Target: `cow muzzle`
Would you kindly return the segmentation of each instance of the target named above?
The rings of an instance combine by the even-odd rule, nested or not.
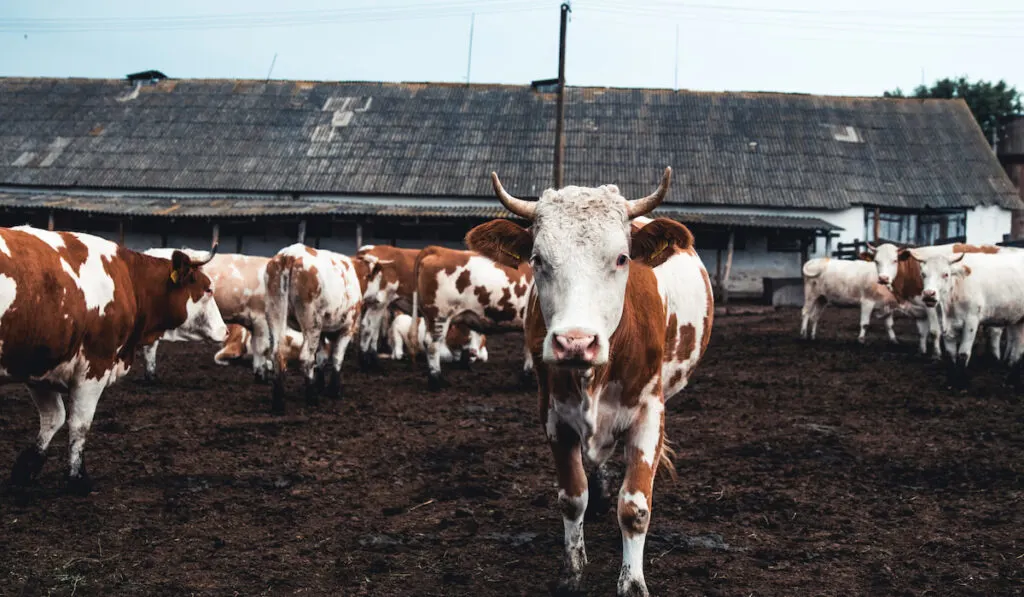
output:
[[[560,333],[553,333],[551,337],[551,351],[557,364],[578,367],[590,367],[595,365],[600,351],[600,345],[597,335],[581,330],[575,329]]]
[[[884,275],[879,275],[878,279],[878,283],[887,287],[891,287],[891,281],[889,277]]]
[[[936,294],[934,290],[925,290],[922,294],[922,300],[924,304],[928,307],[936,307],[938,300]]]

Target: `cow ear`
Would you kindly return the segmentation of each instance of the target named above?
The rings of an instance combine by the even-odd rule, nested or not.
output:
[[[909,260],[912,256],[911,252],[907,249],[903,249],[898,252],[898,261],[905,261]]]
[[[675,253],[675,249],[692,249],[694,240],[692,233],[683,225],[673,220],[662,218],[656,218],[638,230],[633,231],[632,238],[631,258],[644,263],[651,267],[656,267],[664,262]]]
[[[858,259],[862,261],[873,262],[874,254],[868,251],[864,251],[858,255]]]
[[[465,241],[468,248],[500,264],[513,268],[518,268],[521,263],[528,260],[532,251],[533,239],[531,233],[511,221],[498,219],[488,222],[472,229],[465,237]]]
[[[193,268],[192,262],[189,256],[181,251],[175,250],[172,254],[171,258],[172,266],[170,274],[170,281],[176,285],[183,285]]]
[[[965,277],[969,276],[972,272],[971,268],[967,265],[961,262],[951,264],[951,271],[954,276]]]

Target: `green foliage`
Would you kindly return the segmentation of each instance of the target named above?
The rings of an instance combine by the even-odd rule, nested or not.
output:
[[[979,80],[975,82],[969,82],[965,76],[954,79],[946,78],[937,81],[930,87],[923,85],[918,86],[910,97],[950,99],[961,98],[965,101],[984,132],[987,139],[991,140],[994,131],[1001,137],[1004,129],[1011,118],[1022,113],[1021,94],[1012,86],[1001,80],[995,83]],[[883,97],[907,97],[899,87],[894,90],[884,92]]]

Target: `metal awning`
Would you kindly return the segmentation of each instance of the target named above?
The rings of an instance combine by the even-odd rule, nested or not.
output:
[[[224,218],[337,216],[410,218],[465,218],[476,219],[515,218],[496,200],[467,200],[461,199],[369,197],[351,198],[268,196],[213,196],[191,197],[100,193],[64,194],[19,192],[0,192],[0,208],[11,209],[73,212],[124,217],[160,217],[217,219]],[[697,212],[676,206],[662,206],[652,214],[656,217],[667,217],[684,223],[743,228],[780,229],[813,232],[829,232],[843,229],[820,218],[770,214],[744,214],[709,212]]]

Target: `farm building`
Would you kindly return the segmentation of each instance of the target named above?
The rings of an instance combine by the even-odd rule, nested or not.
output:
[[[544,86],[217,80],[174,80],[154,71],[124,80],[0,78],[0,225],[23,224],[90,231],[140,249],[155,246],[208,246],[214,234],[225,250],[267,255],[298,239],[312,245],[350,253],[361,243],[460,246],[466,230],[488,219],[508,215],[494,199],[487,174],[497,170],[510,193],[530,199],[551,185],[556,95]],[[567,91],[565,179],[568,184],[617,184],[628,198],[653,191],[666,164],[675,169],[672,193],[657,214],[684,222],[694,231],[700,253],[717,283],[735,295],[762,295],[766,278],[795,278],[806,257],[827,254],[839,242],[882,239],[921,243],[956,238],[979,243],[1000,242],[1011,230],[1012,211],[1024,205],[963,101],[832,97],[769,93],[714,93],[666,90],[569,87]]]

